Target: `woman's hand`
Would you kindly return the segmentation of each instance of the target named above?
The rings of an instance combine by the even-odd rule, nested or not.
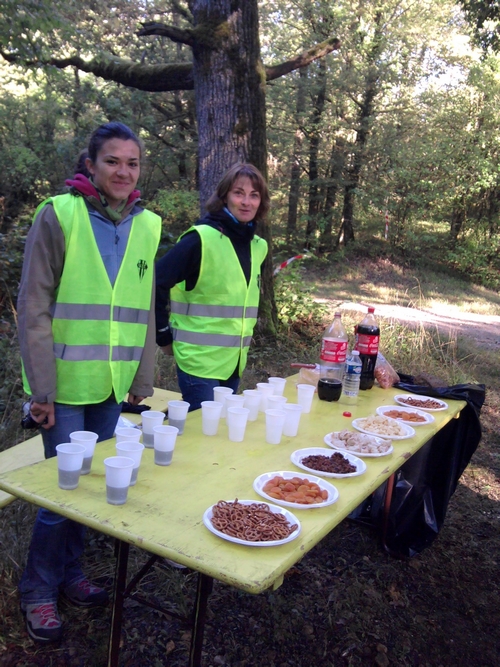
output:
[[[55,425],[54,403],[44,403],[32,402],[30,406],[30,413],[34,420],[44,429],[49,429]]]
[[[133,394],[129,393],[128,396],[128,401],[131,405],[136,406],[140,404],[144,399],[146,397],[141,396],[137,396]]]

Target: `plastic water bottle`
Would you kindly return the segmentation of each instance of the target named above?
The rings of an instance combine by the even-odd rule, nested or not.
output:
[[[348,342],[348,338],[347,333],[341,321],[341,311],[335,312],[333,323],[325,330],[321,343],[320,359],[319,361],[321,378],[342,380],[344,372]]]
[[[362,366],[359,356],[359,351],[353,350],[350,355],[347,356],[345,367],[345,371],[343,379],[342,392],[342,401],[345,403],[356,403],[359,391]]]

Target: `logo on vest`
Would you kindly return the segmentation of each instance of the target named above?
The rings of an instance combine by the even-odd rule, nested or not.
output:
[[[139,260],[137,264],[137,265],[139,272],[139,278],[141,282],[148,268],[147,262],[144,260]]]

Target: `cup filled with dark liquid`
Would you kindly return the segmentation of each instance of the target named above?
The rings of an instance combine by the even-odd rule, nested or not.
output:
[[[323,377],[318,380],[318,396],[320,400],[324,400],[330,402],[339,400],[342,390],[342,383],[339,379]]]

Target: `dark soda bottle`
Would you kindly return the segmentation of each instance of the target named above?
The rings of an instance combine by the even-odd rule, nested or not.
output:
[[[368,307],[368,313],[365,317],[355,328],[355,349],[359,351],[362,364],[360,387],[361,390],[367,390],[372,388],[375,379],[374,372],[378,353],[380,334],[380,330],[374,315],[375,307]]]

